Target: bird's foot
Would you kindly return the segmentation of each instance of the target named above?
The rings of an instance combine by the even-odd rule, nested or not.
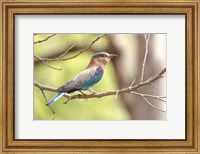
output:
[[[80,96],[83,96],[85,99],[86,95],[86,94],[81,91],[79,91],[82,95]]]
[[[81,91],[78,92],[82,93],[80,94],[80,97],[82,97],[83,96],[86,102],[88,102],[88,99],[86,98],[86,94]],[[81,94],[83,94],[81,95]]]
[[[83,95],[87,95],[81,91],[78,91]]]
[[[67,101],[63,102],[63,104],[66,104],[72,99],[68,98],[67,97]]]
[[[91,88],[87,89],[93,94],[98,94],[100,93],[96,91]]]

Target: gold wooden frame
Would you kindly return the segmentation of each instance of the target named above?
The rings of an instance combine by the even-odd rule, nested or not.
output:
[[[54,2],[50,0],[2,0],[0,3],[1,13],[0,24],[0,36],[1,40],[0,45],[0,75],[1,86],[0,99],[0,128],[1,146],[0,153],[45,153],[70,153],[74,152],[81,153],[87,153],[92,152],[96,153],[100,152],[111,153],[125,153],[123,152],[139,153],[200,153],[200,122],[198,118],[200,115],[200,109],[199,100],[200,96],[198,93],[200,86],[199,70],[200,66],[200,54],[198,54],[200,41],[200,27],[199,21],[200,17],[199,0],[146,0],[141,2],[140,0],[99,0],[77,0],[73,1],[67,0],[54,0]],[[93,13],[105,14],[109,13],[116,14],[165,14],[184,14],[186,17],[186,53],[187,59],[186,70],[186,96],[186,139],[182,140],[18,140],[14,139],[14,68],[14,19],[15,14],[69,14],[95,14]]]

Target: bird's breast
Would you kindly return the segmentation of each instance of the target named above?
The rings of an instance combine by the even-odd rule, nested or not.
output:
[[[94,76],[97,75],[98,76],[102,76],[104,72],[104,71],[102,67],[98,67],[95,72]]]

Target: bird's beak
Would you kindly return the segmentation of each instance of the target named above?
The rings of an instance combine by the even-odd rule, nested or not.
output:
[[[113,57],[117,57],[119,55],[113,54],[109,54],[109,57],[112,58]]]

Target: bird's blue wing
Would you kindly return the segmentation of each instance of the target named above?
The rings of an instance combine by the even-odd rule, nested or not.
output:
[[[87,89],[95,84],[100,81],[102,77],[104,72],[103,69],[104,68],[98,67],[95,71],[95,73],[87,80],[81,85],[80,86],[81,89]]]
[[[70,80],[72,81],[69,81],[63,86],[58,89],[59,92],[69,93],[79,90],[79,83],[76,81]]]
[[[60,98],[66,93],[70,93],[79,90],[83,90],[87,89],[101,80],[102,77],[104,72],[103,69],[104,68],[99,67],[97,68],[89,68],[80,73],[74,78],[70,81],[68,82],[63,86],[58,89],[59,93],[52,98],[48,103],[47,105],[51,105],[52,104]]]
[[[82,85],[90,79],[96,72],[96,70],[97,68],[92,67],[94,68],[89,68],[81,72],[75,76],[72,80],[68,82],[63,86],[58,89],[59,93],[60,92],[70,93],[78,90],[82,90],[83,88],[80,86]]]

